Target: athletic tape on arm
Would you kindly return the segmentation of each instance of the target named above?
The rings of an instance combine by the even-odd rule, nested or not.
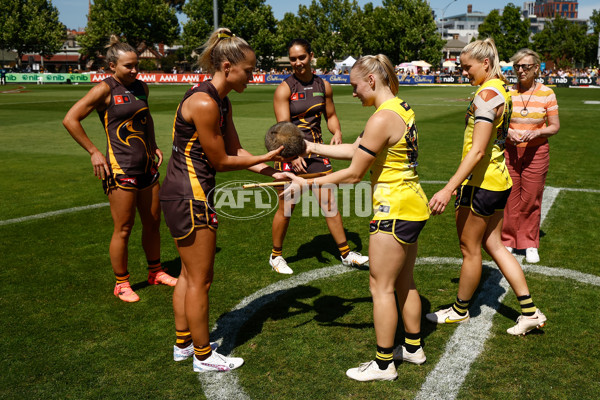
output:
[[[483,91],[478,94],[475,98],[473,102],[476,108],[475,111],[475,124],[479,122],[487,122],[492,123],[496,117],[496,108],[503,104],[505,102],[503,97],[496,88],[486,88],[485,90],[495,91],[496,95],[487,101],[482,98]]]

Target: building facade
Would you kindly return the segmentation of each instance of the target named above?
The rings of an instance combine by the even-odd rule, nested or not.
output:
[[[536,0],[535,5],[534,12],[537,17],[546,18],[554,18],[557,14],[564,18],[573,19],[578,19],[578,0],[570,1],[539,0]]]

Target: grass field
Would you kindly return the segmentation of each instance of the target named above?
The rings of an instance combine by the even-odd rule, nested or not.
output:
[[[141,248],[139,219],[129,242],[129,272],[141,302],[126,305],[112,295],[114,280],[107,251],[113,223],[107,206],[31,219],[24,217],[108,202],[93,174],[88,155],[71,138],[60,123],[69,108],[90,86],[31,86],[0,94],[0,168],[4,172],[0,182],[0,399],[157,399],[210,398],[293,399],[387,399],[438,398],[479,399],[597,399],[600,392],[600,321],[595,314],[600,301],[598,247],[600,240],[600,163],[597,121],[600,105],[586,104],[585,100],[600,100],[600,89],[555,88],[560,107],[561,132],[551,139],[551,165],[546,185],[560,190],[543,223],[540,250],[542,268],[525,272],[534,300],[548,317],[548,326],[525,337],[513,337],[505,333],[519,314],[518,302],[510,288],[499,305],[485,293],[503,292],[496,269],[487,257],[479,298],[486,300],[472,308],[472,316],[485,315],[489,307],[495,308],[488,336],[463,339],[482,351],[467,368],[455,394],[435,395],[424,389],[446,353],[457,327],[422,325],[428,363],[421,365],[398,365],[399,379],[394,382],[358,383],[345,378],[345,370],[374,358],[375,344],[367,270],[342,271],[325,268],[339,264],[336,247],[322,217],[293,217],[283,251],[295,273],[290,277],[273,273],[266,261],[270,251],[271,216],[245,221],[220,218],[215,280],[211,290],[211,326],[218,325],[212,339],[223,339],[222,348],[245,358],[246,364],[234,374],[198,378],[188,362],[172,362],[174,335],[170,287],[147,287],[145,257]],[[429,197],[452,175],[460,159],[465,108],[473,87],[401,87],[399,95],[415,108],[420,137],[419,172]],[[429,221],[419,240],[419,263],[414,273],[426,313],[452,302],[457,293],[460,254],[451,211]],[[243,146],[254,153],[263,152],[264,133],[274,122],[271,99],[275,86],[252,86],[243,94],[231,94],[235,121]],[[160,146],[169,157],[173,113],[187,86],[151,86],[150,105]],[[335,86],[335,101],[346,141],[354,141],[373,109],[362,109],[347,86]],[[344,217],[350,248],[368,252],[368,218]],[[162,262],[177,276],[180,260],[164,223],[161,230]],[[104,150],[104,134],[95,113],[83,125],[98,147]],[[245,171],[219,174],[219,182],[265,179]],[[440,392],[458,378],[452,375],[433,384]],[[345,162],[334,162],[335,169],[345,167]],[[251,301],[230,313],[244,299]],[[228,387],[236,394],[223,394]]]

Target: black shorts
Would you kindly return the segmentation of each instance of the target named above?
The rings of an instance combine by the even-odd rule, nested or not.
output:
[[[318,157],[314,158],[303,158],[307,165],[305,168],[307,173],[297,174],[297,175],[301,176],[305,174],[328,173],[332,171],[332,166],[328,158],[324,157]],[[291,162],[274,162],[274,168],[280,171],[287,172],[295,173],[292,167]]]
[[[420,233],[427,221],[409,221],[397,219],[390,219],[386,220],[372,220],[370,223],[370,234],[374,234],[380,232],[390,234],[392,234],[398,242],[406,244],[414,244],[417,240]]]
[[[207,227],[214,230],[218,229],[218,222],[217,215],[209,207],[206,201],[182,199],[180,200],[162,200],[160,201],[163,214],[167,225],[173,238],[176,240],[184,239],[192,233],[194,229],[199,228]]]
[[[129,190],[142,190],[152,186],[158,182],[160,174],[156,167],[152,166],[150,171],[146,174],[136,175],[116,174],[112,173],[102,180],[103,189],[105,194],[107,194],[113,189],[119,188]]]
[[[462,207],[468,207],[476,214],[486,217],[491,216],[497,211],[505,210],[504,209],[511,191],[511,188],[503,191],[492,191],[468,185],[462,185],[457,191],[455,203],[455,209]]]

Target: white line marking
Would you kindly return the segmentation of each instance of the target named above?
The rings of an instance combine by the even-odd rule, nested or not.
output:
[[[544,190],[542,201],[541,213],[540,226],[542,225],[547,215],[555,200],[559,193],[560,193],[561,189],[557,188],[547,187]]]
[[[219,352],[226,355],[230,354],[234,347],[237,336],[242,326],[259,310],[267,304],[273,301],[288,290],[311,281],[358,270],[354,268],[339,265],[309,271],[290,278],[272,284],[245,298],[228,313],[223,316],[215,325],[211,333],[211,341],[219,342]],[[210,400],[249,400],[250,398],[239,385],[236,370],[225,373],[200,373],[199,378],[206,398]]]
[[[509,286],[495,265],[486,263],[485,268],[491,269],[489,277],[484,283],[480,294],[472,306],[471,320],[467,323],[459,325],[446,347],[446,352],[426,379],[416,399],[454,399],[468,372],[471,364],[481,352],[490,330],[492,318],[508,290]],[[255,313],[290,289],[309,282],[358,270],[340,264],[303,273],[288,279],[277,282],[266,287],[245,298],[215,324],[211,333],[211,341],[217,341],[223,354],[228,355],[233,351],[238,333],[242,327]],[[236,370],[226,373],[200,373],[199,378],[205,395],[208,400],[227,400],[231,399],[250,400],[250,396],[240,387]],[[533,265],[523,265],[524,270],[545,275],[573,279],[586,284],[600,286],[600,276],[591,275],[565,269]],[[416,264],[461,266],[462,258],[426,257],[417,259]],[[450,375],[447,370],[454,371]]]
[[[489,336],[492,325],[492,320],[510,286],[498,269],[493,269],[483,285],[479,294],[470,309],[471,319],[466,323],[460,324],[446,344],[445,351],[435,368],[430,372],[415,399],[420,400],[434,399],[438,400],[455,399],[470,369],[471,365],[483,350],[485,342]]]
[[[96,204],[85,206],[76,207],[54,211],[33,215],[17,218],[0,221],[0,226],[5,225],[24,222],[33,220],[46,218],[48,217],[70,213],[86,210],[104,207],[109,206],[109,203],[100,203]]]
[[[25,222],[31,220],[39,219],[57,215],[80,211],[90,209],[103,207],[109,205],[109,203],[99,203],[91,205],[59,210],[50,212],[27,216],[23,217],[0,221],[0,226],[16,223]],[[592,193],[600,193],[600,190],[590,189],[568,188],[554,188],[547,186],[545,190],[553,190],[581,192]],[[421,181],[422,184],[444,184],[448,181]],[[363,182],[370,183],[367,181],[361,181]]]

